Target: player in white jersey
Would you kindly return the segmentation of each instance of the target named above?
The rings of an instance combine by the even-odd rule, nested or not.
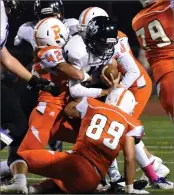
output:
[[[68,27],[70,35],[77,33],[77,30],[78,20],[74,18],[66,19],[64,17],[64,9],[63,4],[61,0],[48,1],[44,1],[36,0],[34,3],[34,12],[38,19],[39,20],[40,20],[47,17],[54,17],[61,20],[64,24]],[[18,30],[17,34],[15,38],[14,44],[17,46],[18,45],[20,45],[23,40],[28,42],[32,46],[33,50],[35,49],[35,45],[33,36],[34,30],[34,28],[37,22],[35,21],[31,22],[28,22],[21,25]]]
[[[112,63],[114,56],[124,68],[128,69],[129,66],[129,74],[126,74],[123,78],[120,84],[126,88],[129,88],[140,75],[140,73],[135,62],[129,52],[122,52],[122,44],[121,40],[117,39],[117,27],[114,25],[112,35],[108,34],[108,39],[106,32],[101,32],[100,27],[99,28],[95,21],[91,20],[88,26],[90,32],[87,38],[87,35],[84,40],[80,35],[76,35],[72,37],[68,43],[66,44],[64,49],[68,56],[68,61],[73,64],[77,68],[83,70],[89,73],[95,78],[94,83],[90,84],[95,84],[100,81],[100,70],[104,65],[108,63]],[[72,80],[70,80],[69,84],[72,97],[77,97],[90,96],[96,98],[107,95],[108,91],[100,89],[88,88],[83,86],[79,83]],[[103,27],[107,22],[111,21],[109,18],[102,16],[99,20],[103,21]],[[95,38],[96,40],[90,38],[90,33],[97,32],[96,33]],[[103,43],[102,42],[103,37],[106,37]],[[74,44],[76,46],[74,49]],[[102,24],[98,24],[102,26]]]
[[[130,54],[129,51],[130,50],[127,38],[122,38],[118,39],[118,43],[114,47],[114,54],[112,49],[105,47],[106,42],[104,43],[102,39],[108,33],[104,33],[102,38],[100,32],[100,25],[94,20],[90,20],[89,24],[91,28],[90,30],[91,32],[82,39],[79,35],[74,36],[65,46],[65,52],[68,53],[68,58],[69,62],[73,64],[77,68],[82,69],[93,75],[93,81],[95,82],[90,84],[95,84],[100,81],[100,69],[104,64],[111,63],[114,56],[117,60],[126,71],[125,75],[122,79],[119,86],[129,89],[127,88],[131,87],[135,82],[140,87],[144,85],[143,79],[138,80],[141,75],[139,68],[134,59]],[[98,98],[107,94],[110,89],[105,90],[101,88],[91,88],[84,86],[77,82],[70,80],[69,84],[70,88],[70,92],[73,97],[79,97],[88,96]],[[76,41],[76,48],[72,48]],[[90,11],[90,7],[86,12]],[[110,42],[113,39],[110,37]],[[101,23],[104,24],[104,21]],[[107,46],[111,47],[108,44]]]
[[[104,17],[108,15],[103,12],[102,13],[103,16],[99,17],[96,17],[89,22],[88,28],[90,32],[89,35],[85,36],[76,35],[70,39],[68,43],[66,44],[64,49],[68,56],[68,61],[74,65],[77,68],[85,71],[92,75],[93,81],[87,86],[82,86],[79,82],[71,80],[69,82],[69,87],[71,96],[75,98],[80,97],[89,96],[95,98],[99,98],[108,94],[112,89],[108,89],[96,88],[96,84],[100,84],[100,78],[101,70],[106,63],[112,63],[113,56],[118,56],[120,63],[122,63],[127,67],[133,64],[134,69],[132,69],[133,75],[135,76],[135,80],[139,76],[137,70],[136,65],[131,56],[127,53],[123,54],[121,51],[120,42],[117,38],[117,27],[113,21],[106,17]],[[91,33],[94,33],[95,40],[93,39],[90,40],[90,35],[94,35]],[[123,84],[127,87],[126,85],[129,84],[123,80]],[[93,45],[97,45],[97,48],[93,48]],[[104,30],[108,27],[110,31]],[[121,176],[119,173],[118,180],[119,180]],[[87,28],[84,24],[82,27]],[[72,47],[76,44],[76,48]],[[101,8],[97,8],[97,12],[98,10]],[[94,16],[98,15],[96,13]]]

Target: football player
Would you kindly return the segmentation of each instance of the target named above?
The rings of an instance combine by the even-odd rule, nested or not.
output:
[[[150,65],[153,76],[156,84],[159,97],[161,105],[165,110],[170,118],[173,120],[173,88],[172,90],[173,82],[173,76],[174,72],[173,65],[173,22],[172,24],[173,18],[173,13],[171,8],[170,1],[160,0],[141,0],[142,6],[143,4],[143,9],[135,16],[132,22],[132,26],[136,34],[141,47],[145,50],[147,59]]]
[[[18,145],[18,141],[20,140],[22,135],[26,132],[27,126],[27,121],[17,98],[12,89],[8,88],[2,81],[1,86],[1,127],[0,131],[1,143],[1,149],[2,149],[9,144],[11,149],[13,144],[14,148]],[[26,81],[28,81],[30,86],[39,88],[44,90],[46,87],[50,86],[51,82],[45,79],[36,77],[36,76],[31,74],[28,70],[24,68],[22,64],[15,58],[10,54],[5,46],[7,39],[9,30],[8,19],[6,14],[10,14],[15,9],[17,9],[18,3],[16,0],[10,1],[2,1],[0,6],[1,12],[1,36],[0,41],[1,47],[0,51],[1,57],[1,62],[2,66],[19,77]],[[11,151],[9,151],[11,155],[16,156],[16,149]],[[2,170],[1,173],[2,175]]]
[[[52,17],[56,18],[60,20],[68,27],[70,35],[71,34],[72,35],[77,32],[77,28],[78,20],[74,18],[65,19],[64,16],[64,8],[63,4],[61,0],[57,0],[47,1],[36,0],[34,3],[34,13],[37,18],[37,21],[27,22],[20,26],[14,41],[15,46],[19,49],[19,58],[22,60],[30,59],[29,60],[28,62],[30,67],[27,68],[31,69],[31,65],[30,60],[33,60],[33,50],[35,50],[35,45],[33,37],[34,29],[35,26],[38,21],[47,17]],[[21,101],[22,107],[23,107],[27,117],[29,118],[30,114],[32,110],[37,104],[38,95],[38,91],[34,91],[33,89],[30,89],[30,91],[24,87],[25,92],[21,94]],[[55,142],[50,143],[50,148],[53,150],[59,149],[61,150],[62,149],[62,145],[58,140],[55,144]],[[25,100],[27,99],[28,101]]]
[[[125,159],[125,169],[126,187],[125,189],[126,193],[144,194],[148,194],[148,192],[143,190],[134,190],[133,185],[135,174],[135,160],[134,137],[142,137],[143,129],[141,122],[128,115],[132,113],[136,103],[133,95],[130,91],[120,88],[113,91],[115,99],[111,99],[110,94],[106,102],[106,104],[92,98],[87,97],[83,97],[82,100],[77,100],[72,102],[67,105],[64,111],[69,117],[77,118],[81,118],[81,125],[76,142],[73,147],[72,150],[64,152],[55,152],[44,150],[33,150],[19,151],[19,154],[26,160],[30,172],[41,175],[46,177],[53,178],[52,180],[48,180],[39,186],[38,188],[30,187],[30,193],[43,193],[51,186],[55,187],[53,183],[55,183],[60,190],[65,193],[90,193],[94,192],[101,178],[105,176],[111,163],[117,156],[122,146]],[[115,106],[106,105],[108,104],[111,104]]]
[[[71,80],[69,83],[71,96],[76,98],[79,97],[88,96],[96,98],[107,95],[110,89],[92,88],[93,85],[99,84],[100,80],[100,70],[104,64],[111,63],[113,58],[116,58],[122,68],[126,72],[122,80],[118,86],[126,88],[130,88],[135,95],[139,102],[139,105],[135,112],[135,117],[139,117],[143,110],[150,96],[151,92],[151,81],[145,70],[139,62],[133,57],[128,44],[127,37],[123,33],[119,32],[117,37],[117,29],[114,23],[110,23],[108,18],[103,16],[99,17],[96,17],[95,10],[93,12],[91,8],[87,8],[85,12],[81,12],[84,17],[80,17],[80,20],[79,24],[82,24],[80,30],[84,29],[82,36],[76,35],[65,45],[65,50],[68,54],[68,60],[76,67],[83,70],[83,69],[92,75],[93,75],[93,79],[89,86],[85,87],[76,81],[75,82]],[[151,167],[149,160],[146,155],[144,150],[144,146],[142,142],[136,144],[137,159],[144,171],[147,171],[147,166]],[[149,94],[141,102],[140,94]],[[153,162],[156,158],[149,153],[150,160]],[[121,175],[117,173],[117,177],[115,173],[114,183]],[[159,163],[158,161],[153,165],[160,164],[161,166],[161,160]],[[76,43],[76,48],[71,47]],[[110,169],[111,172],[113,176],[113,169]],[[85,25],[84,21],[88,22],[86,26]],[[108,31],[109,27],[113,30]],[[85,29],[89,32],[84,33]],[[87,16],[91,11],[91,15]],[[94,17],[91,21],[90,19],[94,16]],[[142,160],[142,154],[143,158],[144,162]],[[116,168],[116,164],[114,161],[115,166]]]
[[[152,73],[157,87],[157,91],[159,96],[160,102],[162,106],[165,110],[170,118],[173,120],[173,77],[174,73],[173,62],[173,14],[170,3],[170,1],[156,0],[141,0],[142,6],[143,4],[143,9],[135,16],[132,22],[132,26],[136,34],[141,47],[145,50],[146,56],[151,68]],[[160,174],[166,174],[169,170],[162,169]]]
[[[34,28],[37,22],[37,21],[31,21],[33,22],[28,22],[22,25],[19,29],[16,37],[15,38],[15,46],[19,49],[19,53],[20,55],[18,56],[21,61],[26,63],[26,59],[29,59],[25,65],[30,70],[33,63],[35,44],[33,35],[34,33]],[[68,28],[70,33],[70,34],[74,34],[77,30],[76,25],[77,27],[78,20],[77,20],[73,18],[69,19],[65,19],[64,16],[64,9],[62,1],[55,0],[53,1],[44,1],[36,0],[34,3],[34,12],[38,19],[38,21],[45,18],[48,17],[52,17],[57,18],[63,21]],[[28,88],[24,82],[24,84],[20,83],[24,81],[19,81],[18,84],[21,92],[20,97],[20,102],[21,104],[27,119],[26,120],[28,119],[34,107],[37,105],[38,101],[38,96],[39,90],[35,88]],[[3,175],[9,175],[10,173],[8,165],[7,166],[7,161],[3,161],[5,162],[1,162],[1,172],[3,169]],[[62,144],[58,141],[54,142],[50,142],[50,148],[53,150],[60,149],[61,151],[62,147]],[[87,79],[88,75],[86,74],[83,76],[82,72],[81,74],[76,74],[76,79],[83,80],[85,75],[86,79]],[[64,66],[65,71],[67,70],[67,66]],[[29,56],[30,54],[30,57],[26,57]]]
[[[58,116],[61,117],[63,107],[67,104],[68,98],[69,96],[67,88],[67,80],[69,76],[74,79],[78,79],[78,75],[82,74],[83,77],[88,74],[78,70],[71,65],[65,62],[62,49],[61,49],[68,40],[69,38],[69,34],[67,29],[63,23],[57,19],[49,17],[41,20],[35,28],[35,32],[34,35],[36,43],[37,49],[37,54],[35,60],[35,64],[33,68],[33,74],[38,75],[42,78],[46,78],[56,85],[58,85],[60,90],[58,95],[53,95],[48,92],[42,91],[39,94],[39,101],[38,105],[33,110],[30,117],[29,124],[29,128],[26,135],[21,144],[19,150],[34,149],[39,149],[43,148],[48,142],[50,135],[50,131],[56,120]],[[16,165],[19,161],[14,161],[10,166],[10,170],[15,170],[15,177],[22,177],[25,182],[15,182],[11,185],[1,186],[1,192],[7,192],[11,191],[14,192],[20,192],[27,193],[26,182],[26,178],[27,166],[24,161],[20,162],[20,169],[17,170],[15,169]],[[64,69],[61,67],[67,67]]]

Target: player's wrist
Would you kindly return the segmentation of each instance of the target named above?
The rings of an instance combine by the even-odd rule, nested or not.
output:
[[[100,95],[100,97],[106,96],[111,92],[110,88],[108,89],[102,89]]]

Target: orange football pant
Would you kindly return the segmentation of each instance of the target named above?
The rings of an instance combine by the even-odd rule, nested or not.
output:
[[[134,94],[136,102],[137,102],[137,105],[135,107],[133,116],[137,119],[139,118],[143,111],[151,95],[152,89],[152,82],[149,76],[148,75],[146,76],[145,77],[146,84],[145,87],[142,88],[134,87],[128,89]]]
[[[65,152],[56,152],[44,150],[36,150],[32,151],[30,150],[26,150],[28,151],[20,152],[21,157],[27,162],[29,168],[29,172],[40,175],[45,177],[52,178],[59,188],[66,193],[89,193],[94,191],[99,183],[101,179],[101,178],[92,165],[82,156],[78,154],[74,153],[69,154]]]
[[[53,126],[58,116],[61,116],[62,114],[63,107],[62,106],[50,103],[40,102],[33,110],[30,116],[29,123],[29,127],[27,132],[18,150],[18,154],[20,155],[20,151],[42,149],[47,145],[50,138],[50,133]]]
[[[157,85],[157,89],[159,96],[160,102],[162,106],[165,110],[168,115],[171,119],[172,120],[174,121],[174,108],[173,110],[174,106],[174,71],[172,72],[171,72],[163,76],[160,80]]]

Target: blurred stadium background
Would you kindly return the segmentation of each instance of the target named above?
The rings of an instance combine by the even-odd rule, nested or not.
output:
[[[145,129],[145,134],[144,141],[148,148],[153,154],[158,156],[163,159],[165,164],[170,168],[171,172],[168,178],[173,181],[174,177],[174,143],[173,145],[174,135],[173,126],[167,117],[164,111],[159,103],[156,93],[155,85],[154,84],[152,95],[150,100],[143,114],[142,119]],[[139,59],[150,75],[151,74],[148,63],[145,58],[142,50],[140,50],[138,42],[134,33],[132,29],[131,24],[133,18],[139,11],[142,7],[138,0],[136,1],[63,1],[65,9],[65,18],[78,18],[81,12],[88,7],[95,6],[101,7],[107,11],[112,18],[117,19],[118,23],[119,29],[120,30],[127,34],[129,38],[129,42],[135,56]],[[9,17],[10,29],[10,33],[8,38],[7,47],[14,56],[18,57],[14,45],[14,38],[20,25],[26,22],[34,20],[35,18],[33,11],[33,1],[21,1],[21,11],[12,16]],[[5,74],[7,79],[8,85],[12,87],[16,90],[15,81],[15,77],[9,73]],[[30,182],[36,182],[43,178],[30,174],[29,179]],[[119,167],[123,174],[123,159],[121,154],[118,159]],[[167,193],[173,194],[173,191],[166,191],[150,190],[154,193],[159,194]],[[7,154],[6,149],[0,153],[1,160],[5,159]],[[64,143],[64,150],[69,149],[72,145]],[[141,170],[137,170],[137,179],[141,176],[142,172]],[[23,59],[25,64],[27,63],[27,59]],[[13,82],[9,82],[9,78],[12,78]]]

